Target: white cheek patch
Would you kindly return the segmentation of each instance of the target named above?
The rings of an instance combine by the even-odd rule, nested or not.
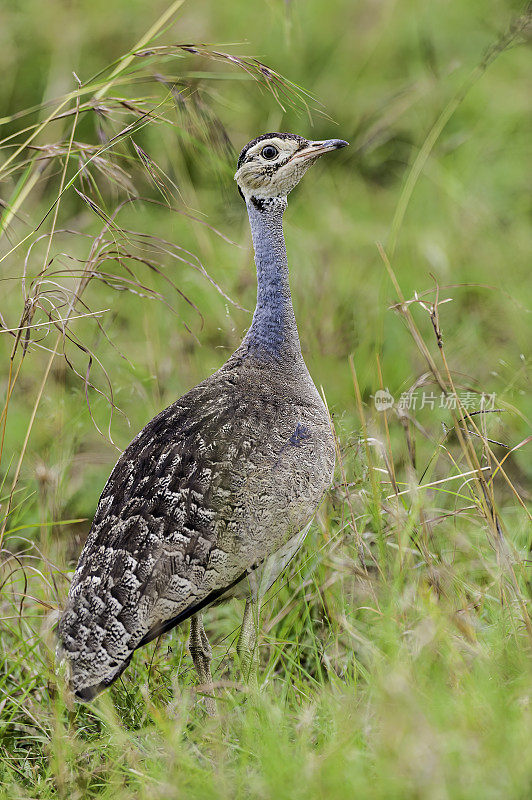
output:
[[[264,174],[262,166],[256,167],[252,170],[244,170],[244,166],[251,166],[250,164],[245,165],[236,173],[235,177],[240,189],[246,200],[253,196],[258,199],[266,199],[272,197],[286,197],[289,193],[298,183],[304,174],[314,161],[314,159],[307,161],[291,161],[281,166],[270,175]]]
[[[265,198],[273,196],[286,195],[295,184],[290,179],[293,175],[293,170],[285,170],[283,164],[269,174],[264,172],[264,165],[257,165],[251,170],[241,170],[235,177],[239,185],[245,196],[253,195],[258,198]]]

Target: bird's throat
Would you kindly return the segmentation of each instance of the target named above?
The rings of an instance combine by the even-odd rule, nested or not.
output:
[[[286,198],[257,202],[250,198],[247,203],[248,212],[252,235],[257,271],[257,303],[252,323],[243,343],[250,355],[261,358],[279,361],[301,359],[301,351],[290,291],[287,257],[282,225],[283,213],[286,207]]]

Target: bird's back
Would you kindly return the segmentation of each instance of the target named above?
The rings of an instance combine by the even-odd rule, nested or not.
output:
[[[334,444],[325,408],[304,365],[293,370],[245,358],[240,349],[220,370],[155,417],[130,444],[117,463],[103,491],[87,542],[82,552],[59,627],[60,645],[70,664],[71,686],[81,699],[88,699],[114,680],[127,665],[135,649],[207,605],[226,595],[271,554],[278,552],[310,521],[331,478],[334,464]]]

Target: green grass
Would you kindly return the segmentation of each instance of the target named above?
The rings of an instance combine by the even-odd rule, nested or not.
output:
[[[128,1],[69,5],[53,0],[9,5],[0,24],[0,391],[2,565],[0,576],[0,798],[133,798],[291,798],[520,799],[532,795],[530,504],[530,280],[528,66],[518,2],[360,2],[174,3]],[[256,283],[247,220],[232,178],[239,148],[266,130],[289,130],[316,138],[345,137],[352,145],[314,167],[291,197],[285,225],[294,301],[305,358],[317,385],[322,385],[337,431],[339,456],[335,480],[301,553],[267,596],[262,612],[257,685],[241,686],[233,658],[242,610],[237,602],[209,610],[205,624],[213,646],[219,717],[209,720],[198,701],[184,627],[139,651],[121,681],[92,705],[68,709],[54,670],[54,625],[101,490],[119,451],[155,413],[218,367],[238,344],[250,320]],[[386,414],[375,409],[374,394],[386,386],[397,402]],[[495,413],[477,414],[482,393],[495,396]],[[417,408],[401,409],[397,401],[411,391]],[[181,42],[214,43],[183,50]],[[277,72],[262,72],[252,56]]]

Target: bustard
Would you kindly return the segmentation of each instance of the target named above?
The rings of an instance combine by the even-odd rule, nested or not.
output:
[[[136,649],[191,617],[189,648],[200,682],[212,693],[211,649],[202,624],[201,610],[216,602],[237,596],[247,599],[237,650],[243,666],[248,669],[254,644],[257,603],[300,546],[332,476],[335,458],[334,441],[326,409],[303,360],[291,298],[282,221],[288,194],[319,156],[347,145],[341,140],[313,141],[288,133],[271,133],[256,138],[241,150],[235,178],[249,215],[258,277],[257,303],[250,329],[230,359],[216,372],[150,421],[123,452],[103,490],[89,535],[78,562],[59,627],[59,656],[67,661],[70,688],[78,700],[89,701],[123,672]],[[215,700],[208,698],[207,709],[212,714]]]

